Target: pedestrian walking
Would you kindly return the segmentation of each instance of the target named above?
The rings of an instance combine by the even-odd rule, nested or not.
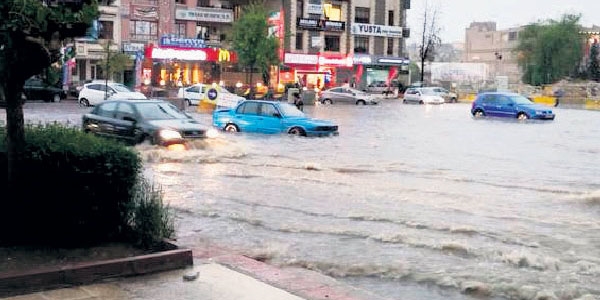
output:
[[[560,100],[564,95],[564,90],[561,88],[558,89],[554,91],[555,102],[554,106],[557,107],[559,105],[560,101]]]
[[[296,92],[293,95],[294,99],[294,103],[296,106],[300,111],[303,111],[303,102],[300,96],[300,93]]]

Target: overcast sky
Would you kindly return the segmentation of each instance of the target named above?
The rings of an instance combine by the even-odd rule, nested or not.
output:
[[[528,24],[539,20],[558,19],[565,13],[582,14],[581,24],[585,26],[600,25],[600,1],[596,0],[411,0],[411,9],[407,10],[407,25],[411,30],[411,37],[408,41],[409,44],[417,41],[422,31],[425,2],[429,6],[437,9],[439,14],[438,20],[441,30],[443,43],[459,41],[464,42],[465,36],[465,30],[471,22],[495,21],[499,30]]]

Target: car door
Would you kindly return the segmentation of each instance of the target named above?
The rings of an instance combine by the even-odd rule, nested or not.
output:
[[[347,88],[342,88],[342,90],[340,94],[340,98],[339,102],[356,104],[354,103],[356,103],[355,93],[354,95],[353,91]]]
[[[336,88],[334,88],[330,90],[327,96],[327,98],[331,99],[334,103],[343,101],[343,96],[342,88],[340,87]]]
[[[43,83],[41,79],[36,78],[32,78],[28,80],[27,80],[24,87],[26,98],[29,100],[46,100],[46,97],[44,97],[42,89],[43,85]]]
[[[112,121],[115,137],[128,142],[134,142],[135,140],[140,134],[139,132],[135,130],[136,126],[139,121],[139,119],[133,106],[131,103],[124,102],[120,102],[117,107]]]
[[[115,137],[115,127],[113,122],[115,115],[117,104],[116,102],[111,102],[107,103],[102,103],[95,108],[90,115],[90,117],[85,120],[85,129],[91,132],[101,136],[110,137]]]
[[[92,84],[88,86],[88,90],[85,95],[87,99],[91,105],[96,105],[101,103],[105,100],[105,96],[106,92],[105,91],[106,85],[98,84]]]
[[[273,103],[260,103],[259,112],[260,116],[257,123],[259,132],[266,133],[278,133],[283,130],[282,125],[282,117],[280,113]]]
[[[240,131],[255,132],[259,131],[259,118],[263,118],[259,114],[259,103],[254,101],[246,101],[239,105],[234,114],[233,119],[233,123],[239,127]]]
[[[505,117],[516,118],[517,112],[517,108],[512,99],[505,95],[499,95],[497,96],[498,100],[498,116]]]
[[[189,99],[192,103],[193,104],[198,104],[199,101],[203,98],[203,94],[200,85],[195,85],[188,88],[184,89],[184,97],[185,99]]]
[[[407,102],[419,102],[419,93],[418,89],[412,88],[410,88],[406,90],[404,94],[404,101]]]
[[[491,116],[498,116],[501,114],[500,109],[500,107],[497,96],[496,94],[488,94],[484,96],[482,103],[483,108],[486,115]]]

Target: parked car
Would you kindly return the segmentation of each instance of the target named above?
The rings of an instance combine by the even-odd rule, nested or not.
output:
[[[274,134],[275,133],[286,133],[301,136],[321,136],[338,135],[338,126],[331,121],[309,118],[294,105],[284,102],[256,100],[247,100],[240,103],[235,107],[230,109],[218,109],[213,112],[212,119],[213,126],[222,130],[230,132],[253,132]]]
[[[425,87],[421,89],[429,89],[433,91],[435,93],[443,98],[446,103],[456,103],[458,100],[458,96],[456,93],[448,91],[447,89],[440,87]]]
[[[92,111],[83,115],[82,120],[82,130],[101,136],[118,139],[134,145],[146,141],[156,145],[167,146],[175,144],[187,145],[190,140],[201,139],[212,136],[215,130],[203,125],[167,101],[147,99],[148,100],[107,100],[94,107]]]
[[[205,94],[210,93],[207,98],[212,101],[214,101],[214,104],[218,106],[223,106],[232,107],[241,101],[247,99],[231,92],[224,87],[217,88],[206,84],[199,83],[186,87],[179,88],[178,93],[178,98],[183,99],[189,105],[198,105],[201,100],[205,99]]]
[[[23,93],[26,99],[31,100],[43,100],[47,102],[59,102],[67,97],[66,92],[62,88],[55,86],[50,85],[45,82],[40,78],[34,77],[27,79],[23,87]]]
[[[373,104],[377,104],[378,100],[372,97],[369,93],[365,92],[355,89],[347,87],[336,87],[320,92],[319,97],[319,101],[323,104],[327,104],[346,103],[360,105]]]
[[[482,116],[498,117],[515,118],[520,120],[531,119],[552,120],[555,118],[555,114],[552,109],[544,105],[534,103],[524,96],[516,93],[504,92],[486,92],[478,94],[472,105],[471,112],[474,117],[484,117]]]
[[[422,88],[416,87],[418,88],[408,88],[404,93],[403,103],[431,104],[442,104],[445,102],[443,98],[437,94],[434,90],[427,88]]]
[[[113,82],[95,82],[84,84],[82,89],[79,92],[78,101],[81,106],[93,106],[101,103],[106,100],[129,99],[148,99],[144,94],[132,90],[128,87],[122,84]]]
[[[363,91],[370,93],[375,93],[387,95],[393,93],[394,87],[393,85],[389,85],[384,81],[374,81],[367,85],[367,86],[365,90]]]

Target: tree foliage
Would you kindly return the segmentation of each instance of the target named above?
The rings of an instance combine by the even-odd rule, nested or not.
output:
[[[591,48],[590,51],[589,63],[588,70],[588,74],[589,78],[595,81],[600,81],[600,46],[598,43],[594,43]]]
[[[19,159],[18,155],[24,146],[24,132],[23,101],[21,97],[25,80],[32,76],[40,73],[46,68],[60,59],[60,51],[63,40],[84,35],[86,30],[99,13],[97,0],[0,0],[0,96],[6,103],[7,123],[8,181],[16,180],[13,171],[17,170]]]
[[[134,61],[131,56],[125,53],[118,51],[111,50],[109,42],[104,46],[105,56],[100,65],[106,73],[106,75],[109,80],[113,80],[116,77],[120,79],[120,74],[129,69],[133,67]],[[104,70],[107,68],[108,66],[108,70]]]
[[[233,49],[236,51],[239,64],[247,67],[251,72],[256,68],[262,73],[268,72],[270,66],[280,63],[278,55],[279,42],[277,38],[268,34],[268,13],[263,2],[253,2],[244,8],[240,18],[235,21],[233,25],[232,36]],[[252,84],[252,76],[250,76],[250,84]]]
[[[582,49],[582,37],[579,32],[581,27],[579,26],[580,15],[564,15],[560,21],[552,20],[535,23],[525,26],[524,30],[519,33],[519,43],[516,49],[518,58],[518,63],[523,71],[523,76],[522,81],[527,84],[536,85],[549,84],[560,80],[565,77],[576,75],[580,66]]]

